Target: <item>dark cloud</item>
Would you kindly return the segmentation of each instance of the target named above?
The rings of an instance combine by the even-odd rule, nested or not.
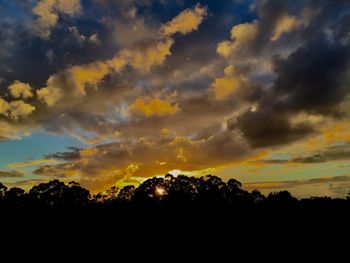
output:
[[[256,186],[259,189],[279,190],[292,188],[300,186],[311,185],[325,184],[328,186],[333,183],[349,183],[350,179],[350,176],[346,175],[343,176],[328,177],[324,177],[316,178],[305,180],[292,180],[288,181],[268,182],[252,183],[250,184],[248,183],[244,185],[246,187],[250,189],[251,188],[255,188],[252,186]]]
[[[288,159],[273,159],[259,160],[256,162],[261,162],[271,164],[297,163],[321,163],[333,161],[346,161],[350,159],[350,145],[348,144],[344,144],[342,145],[337,145],[331,146],[325,149],[319,150],[318,149],[318,153],[307,154],[299,156],[295,156]]]
[[[229,123],[229,128],[235,129],[238,128],[248,140],[252,147],[262,147],[278,145],[289,143],[304,137],[314,131],[311,126],[304,125],[292,126],[288,120],[288,115],[271,109],[264,108],[257,111],[249,111],[244,113],[234,120]]]
[[[34,173],[41,176],[69,178],[75,175],[79,175],[81,179],[82,184],[94,190],[100,190],[111,184],[115,183],[116,181],[132,177],[145,178],[153,176],[155,174],[163,174],[169,171],[177,169],[185,171],[196,171],[212,167],[222,166],[244,157],[249,153],[247,146],[234,132],[218,132],[206,139],[192,140],[187,138],[176,136],[169,134],[163,134],[155,138],[147,138],[131,139],[120,142],[111,143],[89,148],[79,150],[75,149],[69,152],[56,154],[48,156],[48,158],[56,158],[65,162],[52,165],[44,165],[35,170]],[[220,155],[220,159],[215,157]]]
[[[5,171],[7,170],[0,170],[0,178],[8,178],[23,177],[24,175],[23,171],[13,170]]]
[[[67,152],[62,152],[46,155],[45,159],[56,159],[66,161],[70,161],[78,159],[80,156],[80,149],[76,148],[70,148],[71,151]]]
[[[263,50],[270,42],[271,36],[275,27],[279,23],[279,19],[285,14],[293,13],[296,5],[296,1],[286,1],[280,0],[274,1],[270,1],[257,0],[253,5],[254,9],[256,10],[259,21],[257,28],[257,34],[255,38],[250,42],[246,48],[250,54],[259,55]]]
[[[322,40],[310,43],[308,46],[300,48],[286,59],[275,62],[275,71],[278,76],[273,87],[273,94],[271,100],[276,106],[277,110],[284,109],[295,111],[307,111],[305,112],[328,114],[334,112],[336,107],[344,98],[349,92],[349,77],[348,73],[349,67],[350,51],[349,47],[336,44],[329,44]]]
[[[298,114],[302,113],[311,115],[316,114],[326,116],[339,117],[345,115],[338,106],[350,92],[349,88],[350,78],[349,72],[350,48],[345,35],[349,34],[346,25],[349,19],[344,15],[344,8],[350,10],[350,3],[346,1],[327,2],[323,1],[308,1],[304,3],[287,1],[257,1],[256,7],[258,15],[256,36],[244,47],[251,53],[247,56],[260,56],[264,59],[270,58],[275,76],[275,80],[268,86],[263,84],[257,87],[261,95],[255,102],[257,106],[254,111],[249,110],[230,121],[230,128],[239,128],[253,147],[263,147],[284,144],[302,138],[316,130],[307,122],[295,124],[292,120]],[[277,41],[270,40],[284,15],[294,16],[290,21],[300,26],[293,28],[285,26],[284,32],[288,32],[289,41],[296,40],[299,46],[290,49],[286,57],[286,50],[279,54],[276,42],[284,42],[283,37]],[[315,4],[311,10],[311,3]],[[334,29],[329,26],[336,25]]]
[[[329,196],[337,198],[345,198],[349,194],[350,190],[350,176],[346,175],[341,176],[329,177],[312,178],[314,179],[302,180],[280,181],[271,182],[249,183],[243,184],[243,187],[249,190],[258,189],[264,193],[268,194],[270,192],[286,190],[290,191],[292,194],[301,198],[310,197],[310,191],[314,191],[314,196]]]

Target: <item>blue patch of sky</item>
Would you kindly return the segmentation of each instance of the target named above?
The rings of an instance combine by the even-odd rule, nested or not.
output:
[[[5,141],[0,143],[0,169],[8,168],[6,165],[10,163],[19,162],[23,162],[38,159],[43,159],[46,155],[58,152],[63,152],[69,150],[69,147],[78,147],[78,148],[86,146],[85,144],[78,140],[74,138],[70,137],[66,135],[61,135],[51,134],[43,132],[36,132],[31,135],[20,140],[13,140]]]

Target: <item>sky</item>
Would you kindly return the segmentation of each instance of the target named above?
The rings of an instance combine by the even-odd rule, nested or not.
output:
[[[94,193],[113,187],[139,183],[148,178],[168,173],[195,176],[214,174],[226,180],[234,178],[242,182],[247,190],[258,189],[264,193],[286,189],[297,197],[320,196],[345,197],[350,191],[350,2],[346,0],[225,0],[218,1],[162,0],[0,0],[0,181],[8,186],[28,189],[34,185],[51,180],[76,181]]]

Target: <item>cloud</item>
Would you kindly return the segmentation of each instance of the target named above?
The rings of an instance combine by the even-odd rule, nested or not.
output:
[[[259,101],[259,106],[257,111],[253,112],[247,112],[238,117],[234,126],[239,128],[252,143],[256,147],[289,142],[302,137],[314,131],[307,122],[296,125],[293,118],[302,112],[312,114],[319,114],[327,116],[337,115],[336,107],[344,98],[349,92],[345,85],[349,82],[348,67],[348,55],[349,50],[345,47],[319,43],[312,43],[307,47],[303,47],[299,49],[284,60],[275,61],[275,71],[277,77],[270,91],[263,96]],[[317,72],[313,71],[317,68]]]
[[[279,181],[273,181],[250,183],[246,183],[242,186],[249,191],[257,189],[267,194],[271,192],[278,191],[287,190],[299,197],[322,196],[329,196],[339,198],[343,198],[347,196],[350,190],[349,186],[350,176],[346,175],[340,176],[327,176],[316,178],[301,180]]]
[[[56,0],[49,0],[47,1],[40,1],[37,6],[33,9],[33,13],[38,16],[38,18],[35,25],[34,26],[34,33],[44,39],[48,39],[50,35],[50,31],[52,27],[53,27],[57,24],[58,20],[58,15],[54,10],[54,6],[56,2]]]
[[[224,76],[219,78],[216,78],[212,84],[210,91],[212,91],[214,94],[216,100],[223,100],[232,99],[231,95],[236,91],[240,89],[244,88],[246,80],[245,80],[244,76],[239,73],[235,72],[235,68],[231,65],[230,65],[225,68],[224,72]]]
[[[16,100],[18,101],[13,101],[8,104],[9,106],[9,115],[11,118],[16,120],[20,118],[24,118],[28,116],[33,113],[36,109],[35,107],[20,100]]]
[[[115,140],[116,138],[113,134],[122,126],[129,125],[123,119],[128,117],[128,106],[139,98],[150,97],[171,102],[171,106],[176,110],[176,103],[166,95],[156,94],[149,95],[141,86],[145,83],[150,83],[152,77],[155,72],[162,70],[172,54],[171,50],[174,46],[175,40],[169,36],[160,35],[159,30],[147,40],[119,50],[114,55],[104,56],[113,58],[100,59],[84,64],[78,64],[59,70],[48,77],[45,84],[35,88],[36,85],[31,84],[34,96],[26,103],[36,109],[24,119],[19,117],[14,124],[20,128],[25,122],[33,127],[41,127],[50,132],[59,133],[67,133],[76,138],[90,144],[100,143],[107,140]],[[128,134],[123,129],[122,136],[118,137],[122,140]],[[132,125],[136,131],[137,122]],[[42,79],[39,83],[45,83]],[[113,120],[107,116],[113,116]],[[166,115],[170,117],[175,115]]]
[[[273,110],[264,109],[260,109],[256,111],[247,111],[240,115],[229,124],[229,127],[233,129],[239,129],[247,139],[252,147],[257,148],[280,145],[296,141],[314,132],[312,127],[302,123],[296,126],[291,125],[288,120],[288,116],[281,113],[274,112]]]
[[[251,88],[253,96],[244,96],[240,98],[252,106],[229,120],[228,127],[240,130],[253,148],[268,147],[290,143],[316,132],[321,122],[312,122],[310,118],[304,119],[300,118],[303,114],[309,116],[318,116],[319,121],[326,118],[338,118],[345,114],[339,106],[349,94],[348,84],[350,80],[349,67],[349,46],[335,37],[330,39],[329,25],[340,23],[341,19],[335,15],[337,12],[334,6],[329,7],[321,1],[316,7],[311,7],[311,2],[307,2],[297,8],[288,1],[257,1],[255,6],[258,18],[251,22],[234,26],[231,32],[232,41],[219,43],[218,52],[234,67],[241,70],[245,80],[245,85]],[[217,79],[214,87],[227,93],[235,86],[232,80],[225,78]],[[334,34],[339,34],[344,28],[340,26],[336,26]],[[346,4],[338,2],[339,6]]]
[[[224,41],[219,43],[217,49],[218,54],[226,58],[238,53],[245,52],[245,50],[250,48],[250,43],[254,41],[257,36],[258,28],[257,23],[258,22],[254,21],[250,23],[248,23],[240,24],[233,27],[231,31],[231,37],[232,41]]]
[[[341,102],[349,91],[346,86],[349,80],[349,76],[348,72],[349,66],[349,47],[336,44],[328,44],[323,40],[315,42],[313,41],[306,47],[302,47],[292,54],[285,60],[277,60],[275,63],[275,69],[277,76],[273,89],[273,95],[277,100],[278,108],[286,108],[294,110],[301,110],[326,114],[332,113],[335,105]],[[317,73],[313,71],[317,68]]]
[[[333,161],[348,160],[350,156],[350,146],[347,142],[346,144],[329,146],[322,150],[318,149],[315,151],[301,155],[296,155],[291,157],[287,159],[271,159],[257,160],[256,162],[272,164],[299,163],[305,164],[320,163],[330,162]]]
[[[180,109],[177,104],[173,105],[167,101],[164,101],[157,98],[152,99],[146,98],[142,99],[138,99],[133,102],[130,106],[130,110],[132,114],[139,115],[147,117],[151,117],[155,116],[157,117],[161,117],[169,115],[173,115],[179,112],[181,110]]]
[[[16,81],[8,87],[8,89],[13,97],[14,98],[18,99],[19,98],[27,99],[28,98],[33,97],[32,89],[28,83],[23,83],[19,81]]]
[[[276,25],[273,34],[272,38],[271,36],[271,41],[277,41],[284,33],[288,33],[296,29],[304,23],[296,17],[295,16],[283,15],[282,15]]]
[[[0,178],[8,178],[23,177],[24,175],[23,171],[17,170],[10,170],[8,171],[4,170],[0,170]]]
[[[57,9],[61,12],[68,15],[72,15],[76,14],[80,12],[82,7],[81,6],[80,0],[58,0],[56,4],[57,5]]]
[[[132,50],[128,49],[123,50],[112,60],[107,63],[116,70],[120,71],[124,66],[129,65],[138,70],[142,72],[149,72],[153,66],[161,65],[163,63],[167,56],[171,55],[170,49],[174,42],[174,40],[169,38],[163,41],[160,41],[152,45]]]
[[[349,16],[345,11],[350,9],[348,1],[312,1],[257,0],[250,10],[244,1],[207,2],[208,6],[201,5],[193,6],[187,1],[166,1],[167,5],[158,1],[92,1],[88,3],[77,1],[35,1],[37,15],[33,23],[33,2],[28,2],[22,11],[16,9],[12,18],[3,24],[0,34],[6,38],[0,58],[4,60],[0,65],[1,82],[0,117],[0,140],[17,139],[26,135],[26,131],[41,129],[54,134],[65,134],[89,144],[91,149],[73,149],[66,153],[52,154],[60,163],[41,163],[37,174],[76,179],[93,188],[103,188],[129,176],[146,177],[176,169],[195,171],[231,164],[244,156],[249,157],[262,150],[277,151],[282,146],[289,147],[306,146],[308,153],[290,156],[299,164],[306,162],[329,161],[341,153],[325,153],[329,146],[347,140],[348,134],[341,127],[325,133],[324,125],[345,124],[349,113]],[[13,93],[6,88],[17,80],[21,80],[23,92]],[[10,27],[15,17],[21,17],[21,21]],[[35,33],[43,39],[32,38],[33,26]],[[84,17],[75,18],[84,8]],[[171,19],[174,13],[180,14]],[[28,87],[33,96],[29,96]]]
[[[18,123],[18,120],[15,124],[11,122],[7,119],[3,120],[0,120],[0,142],[8,140],[18,140],[28,136],[31,134],[28,130],[33,127],[32,125],[23,123]]]
[[[80,33],[78,28],[75,26],[73,26],[68,28],[69,32],[71,33],[74,40],[78,42],[80,46],[87,43],[89,44],[100,45],[99,35],[96,33],[92,34],[89,36],[84,35]]]
[[[71,74],[71,80],[72,80],[76,90],[82,95],[86,95],[85,86],[89,85],[92,86],[96,86],[103,78],[108,72],[108,68],[106,64],[102,62],[98,61],[85,65],[79,66],[75,66],[67,70],[67,74]]]
[[[74,66],[56,74],[51,76],[47,82],[47,86],[37,90],[38,98],[43,101],[49,106],[55,105],[65,95],[70,97],[80,95],[86,95],[86,90],[84,89],[88,86],[96,87],[107,74],[115,72],[120,73],[127,65],[142,73],[146,73],[150,71],[152,67],[161,65],[167,57],[171,55],[170,49],[174,43],[173,39],[169,37],[171,34],[141,46],[131,49],[126,48],[119,51],[112,59],[103,61],[96,61],[89,64]],[[198,15],[204,15],[203,7],[196,6],[194,10],[185,10],[184,13],[194,13]],[[202,19],[187,29],[186,33],[189,33],[197,29],[202,20]]]
[[[27,117],[35,111],[36,109],[33,105],[23,102],[25,101],[20,100],[16,100],[9,102],[5,101],[4,99],[0,98],[0,114],[1,114],[11,119],[16,120]]]
[[[34,160],[30,161],[22,162],[11,163],[6,166],[13,168],[22,167],[33,166],[45,164],[50,163],[48,164],[56,163],[57,161],[53,159],[44,159],[40,160]]]
[[[37,18],[33,27],[33,33],[38,36],[47,41],[50,37],[52,28],[55,27],[58,22],[60,14],[64,14],[70,16],[76,15],[76,14],[80,13],[82,7],[81,6],[80,0],[40,0],[37,5],[33,8],[33,12],[37,17]]]
[[[31,188],[38,185],[38,184],[42,183],[46,183],[49,181],[46,179],[28,179],[26,180],[19,180],[15,182],[7,182],[4,184],[8,187],[19,187],[25,190],[26,191],[30,191]]]
[[[52,106],[56,104],[63,96],[63,92],[60,88],[59,85],[56,86],[55,82],[57,82],[55,77],[50,77],[50,78],[47,83],[47,86],[43,88],[39,89],[36,90],[36,92],[38,99],[44,102],[49,106]]]
[[[87,149],[77,149],[71,152],[56,155],[57,158],[67,162],[55,165],[45,165],[39,168],[34,173],[45,176],[67,177],[69,178],[74,177],[90,189],[96,190],[100,190],[115,183],[117,181],[130,176],[147,178],[158,174],[162,174],[175,169],[186,171],[192,171],[204,169],[211,167],[223,166],[241,158],[247,154],[247,149],[245,143],[239,140],[233,132],[223,132],[215,134],[206,140],[192,140],[182,137],[175,137],[168,134],[163,134],[154,139],[145,137],[141,137],[137,141],[131,140],[118,143],[107,144]],[[220,158],[213,158],[213,156],[220,156]]]
[[[179,15],[166,24],[162,26],[161,31],[163,35],[167,36],[171,36],[177,33],[186,34],[198,29],[199,25],[200,25],[207,14],[207,8],[197,4],[194,9],[187,9],[179,14]]]
[[[3,115],[7,115],[8,113],[9,107],[8,102],[1,98],[0,99],[0,114]]]

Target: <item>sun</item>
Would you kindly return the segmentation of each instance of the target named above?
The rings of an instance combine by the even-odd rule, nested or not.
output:
[[[177,170],[172,170],[167,172],[175,177],[181,174],[185,174],[186,173],[180,170],[176,169]]]
[[[155,194],[158,196],[162,196],[166,194],[167,192],[165,188],[160,186],[157,186],[155,189]]]

